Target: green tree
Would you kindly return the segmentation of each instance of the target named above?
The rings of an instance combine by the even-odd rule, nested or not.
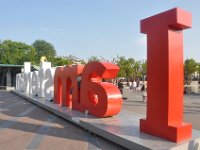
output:
[[[35,64],[35,49],[31,46],[21,42],[17,42],[9,40],[6,40],[0,43],[0,63],[5,64],[23,64],[23,62],[28,61],[29,61],[33,64]]]
[[[124,57],[117,57],[116,63],[117,65],[120,69],[119,74],[118,72],[118,77],[132,78],[133,76],[133,67],[135,60],[133,59],[128,59],[128,60]]]
[[[200,63],[198,61],[197,66],[196,68],[198,69],[196,70],[198,74],[198,81],[200,85]]]
[[[145,80],[144,76],[147,75],[147,61],[145,60],[142,64],[142,69],[141,73],[142,71],[142,76],[143,80]]]
[[[197,69],[197,62],[193,59],[186,59],[184,65],[184,70],[185,78],[186,82],[189,82],[190,84],[191,80],[191,76]]]
[[[88,62],[93,61],[100,61],[100,59],[96,56],[91,56],[88,60]]]
[[[83,59],[81,62],[82,65],[86,65],[87,64]]]
[[[50,43],[45,41],[46,40],[37,40],[32,44],[36,51],[36,58],[39,63],[41,57],[44,56],[46,56],[47,60],[51,62],[52,62],[56,54],[56,51],[53,45],[53,44]]]
[[[62,57],[57,57],[59,58],[54,58],[52,62],[52,66],[61,66],[73,64],[74,63],[70,60],[61,58]]]
[[[134,75],[133,73],[135,79],[136,78],[141,78],[142,76],[141,70],[142,72],[141,67],[141,61],[135,61],[135,63],[133,65]]]
[[[138,79],[138,78],[142,79],[143,76],[146,75],[146,62],[142,63],[142,61],[136,61],[135,59],[131,58],[126,59],[125,57],[117,57],[116,59],[112,59],[114,60],[113,63],[117,64],[120,69],[119,74],[118,72],[118,77],[124,77],[128,79]]]

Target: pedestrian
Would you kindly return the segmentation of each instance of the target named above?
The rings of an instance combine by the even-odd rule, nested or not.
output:
[[[121,79],[118,83],[118,87],[121,93],[122,95],[123,93],[123,84]]]
[[[77,79],[78,93],[78,102],[80,102],[80,96],[81,90],[80,92],[81,86],[81,73],[78,77],[77,75]]]
[[[135,80],[134,80],[132,84],[132,87],[133,91],[136,91],[137,84]]]
[[[130,91],[132,88],[132,82],[129,80],[128,84],[129,88]]]
[[[136,84],[137,82],[136,89],[138,92],[139,90],[139,80],[137,80]]]
[[[144,91],[142,95],[143,100],[144,104],[147,100],[147,89],[148,88],[144,89]],[[143,86],[144,86],[144,85],[143,84]]]

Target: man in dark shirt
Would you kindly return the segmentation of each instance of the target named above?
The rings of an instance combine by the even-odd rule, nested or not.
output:
[[[123,84],[121,80],[118,82],[118,87],[121,93],[122,95],[123,93]]]

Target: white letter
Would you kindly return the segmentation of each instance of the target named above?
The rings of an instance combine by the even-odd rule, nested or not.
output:
[[[53,96],[54,98],[54,89],[53,84],[54,86],[54,82],[53,78],[54,80],[55,69],[47,69],[45,73],[45,79],[47,79],[47,81],[45,83],[44,88],[45,92],[44,90],[45,98],[45,99],[49,101],[52,100]]]
[[[34,71],[32,75],[32,94],[35,96],[39,95],[38,94],[39,81],[38,76],[38,71]]]

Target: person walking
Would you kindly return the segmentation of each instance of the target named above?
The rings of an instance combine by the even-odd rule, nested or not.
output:
[[[123,84],[121,80],[118,82],[118,87],[121,93],[122,95],[123,93]]]

